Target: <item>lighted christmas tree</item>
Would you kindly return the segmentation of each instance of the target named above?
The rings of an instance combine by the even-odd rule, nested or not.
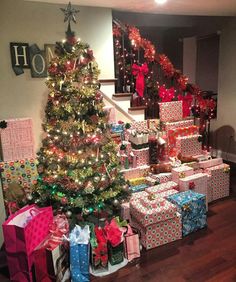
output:
[[[82,216],[105,210],[111,209],[127,197],[126,184],[123,176],[119,171],[119,162],[116,145],[112,140],[107,120],[107,115],[103,108],[103,98],[99,90],[99,83],[98,78],[99,70],[89,45],[76,39],[74,34],[71,30],[70,21],[75,21],[76,10],[69,4],[67,9],[63,9],[65,14],[65,21],[69,20],[65,41],[56,44],[56,57],[51,61],[48,71],[47,85],[49,89],[49,94],[46,109],[46,120],[43,126],[45,133],[43,145],[38,154],[39,164],[39,178],[37,187],[34,193],[34,199],[38,203],[44,205],[50,204],[56,209],[61,209],[69,215],[81,213]]]

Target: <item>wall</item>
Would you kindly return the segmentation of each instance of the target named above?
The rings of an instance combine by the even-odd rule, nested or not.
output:
[[[9,46],[9,42],[23,42],[31,44],[36,43],[42,50],[45,43],[54,43],[63,39],[67,25],[64,21],[64,14],[58,9],[66,5],[59,5],[31,2],[26,2],[22,0],[1,0],[0,19],[0,25],[1,29],[0,34],[1,38],[0,59],[1,57],[0,72],[1,73],[0,80],[0,120],[9,118],[20,117],[32,117],[34,124],[34,132],[37,150],[40,146],[41,142],[41,125],[44,114],[44,109],[47,99],[48,90],[45,85],[45,79],[31,78],[30,70],[25,70],[25,74],[18,76],[15,75],[11,67],[11,62]],[[112,21],[111,9],[84,7],[77,7],[80,11],[77,17],[77,24],[72,23],[72,28],[83,41],[88,42],[93,50],[101,71],[101,78],[114,78],[113,61]]]
[[[196,75],[196,56],[197,52],[196,45],[196,37],[189,37],[183,39],[183,71],[184,75],[188,76],[189,80],[187,81],[190,83],[194,83],[195,85]]]
[[[213,146],[226,152],[230,152],[225,156],[230,159],[230,157],[236,161],[235,156],[229,154],[236,154],[236,96],[236,82],[235,84],[236,72],[236,17],[230,21],[230,23],[223,28],[221,33],[220,44],[219,70],[218,83],[218,107],[217,120],[212,122],[211,127],[214,132],[213,141]]]

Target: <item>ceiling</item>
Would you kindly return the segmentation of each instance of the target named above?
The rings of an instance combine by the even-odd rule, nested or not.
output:
[[[159,14],[180,15],[189,15],[224,16],[236,16],[236,0],[167,0],[167,3],[162,5],[158,5],[152,0],[71,0],[72,4],[80,6],[85,6],[104,7],[111,8],[115,10],[134,12],[145,13]],[[25,0],[27,1],[31,1],[53,3],[67,4],[70,0]]]

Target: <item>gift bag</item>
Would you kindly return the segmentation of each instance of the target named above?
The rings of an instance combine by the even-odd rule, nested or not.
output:
[[[82,229],[80,226],[76,225],[69,235],[70,247],[70,261],[71,281],[74,282],[89,282],[90,280],[89,269],[89,245],[90,233],[89,226],[87,225]]]
[[[19,281],[21,282],[32,281],[32,268],[34,260],[33,253],[34,249],[42,242],[49,233],[49,228],[52,222],[53,218],[52,207],[39,208],[35,205],[29,205],[21,209],[14,214],[9,217],[3,224],[3,231],[8,265],[11,281]]]
[[[35,270],[36,282],[40,282],[55,281],[59,273],[61,278],[61,274],[67,270],[64,268],[67,264],[68,260],[68,257],[66,249],[64,246],[65,245],[63,241],[63,235],[68,235],[69,229],[69,225],[68,220],[64,214],[59,214],[54,217],[52,225],[50,227],[50,233],[44,241],[36,248],[34,252]],[[64,269],[62,272],[62,266],[57,265],[59,259],[61,260],[67,256],[67,262],[65,258],[63,268]]]
[[[129,260],[127,261],[132,261],[133,259],[141,257],[140,256],[140,247],[139,238],[139,234],[133,232],[133,231],[130,225],[128,225],[128,229],[127,232],[124,236],[124,241],[125,257]]]

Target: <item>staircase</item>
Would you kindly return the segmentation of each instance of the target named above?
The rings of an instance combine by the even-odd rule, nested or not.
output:
[[[101,85],[100,90],[103,95],[103,99],[106,106],[113,106],[115,109],[115,113],[117,121],[121,120],[124,122],[141,121],[145,119],[145,106],[139,107],[130,107],[130,102],[132,97],[132,93],[118,93],[114,94],[115,92],[115,85],[116,79],[101,79],[100,82]]]

